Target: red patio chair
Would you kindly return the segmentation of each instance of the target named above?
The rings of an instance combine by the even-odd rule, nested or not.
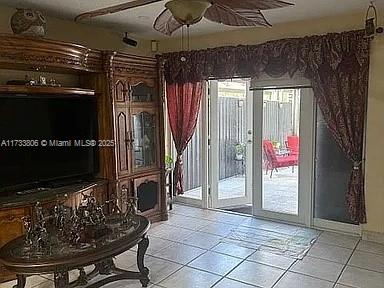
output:
[[[271,171],[270,177],[272,178],[273,170],[275,170],[278,172],[277,168],[289,167],[293,167],[298,165],[298,154],[296,155],[281,156],[277,156],[274,148],[271,141],[269,140],[264,140],[263,143],[263,149],[265,154],[266,160],[265,164],[266,170],[266,175],[270,169]]]
[[[289,155],[299,155],[299,136],[287,136],[286,146],[289,151]]]

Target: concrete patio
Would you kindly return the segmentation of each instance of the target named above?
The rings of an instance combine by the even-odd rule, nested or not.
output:
[[[298,214],[298,169],[296,166],[294,172],[292,172],[292,168],[280,168],[278,172],[274,172],[272,178],[270,178],[270,172],[267,176],[264,170],[263,173],[263,209],[271,211],[292,214]],[[219,199],[227,199],[241,197],[245,195],[245,177],[240,175],[224,179],[219,182]],[[185,192],[185,193],[182,197],[197,199],[202,199],[202,191],[201,187],[193,189]],[[246,203],[249,208],[251,212],[251,203]]]

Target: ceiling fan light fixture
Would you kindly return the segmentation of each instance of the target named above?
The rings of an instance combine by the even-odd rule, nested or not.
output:
[[[200,21],[204,15],[206,11],[211,5],[210,1],[206,0],[171,0],[165,4],[166,8],[170,10],[175,19],[179,22],[184,25],[191,25],[196,23]]]

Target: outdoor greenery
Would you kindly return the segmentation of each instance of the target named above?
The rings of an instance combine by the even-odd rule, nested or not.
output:
[[[174,161],[174,160],[171,155],[165,155],[165,168],[168,169],[173,169]]]

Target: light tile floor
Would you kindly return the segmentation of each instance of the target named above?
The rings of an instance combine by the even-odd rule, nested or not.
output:
[[[233,214],[178,205],[175,205],[168,222],[154,224],[149,233],[150,245],[146,258],[146,265],[150,270],[151,283],[149,287],[154,288],[262,288],[384,288],[384,245],[363,241],[357,237],[327,232],[322,232],[317,241],[302,261],[296,259],[253,249],[242,246],[240,241],[233,243],[224,243],[219,241],[228,234],[231,228],[240,226],[247,227],[261,227],[267,231],[287,232],[299,230],[303,233],[314,233],[313,230],[286,225]],[[120,267],[136,270],[136,256],[133,249],[117,257],[116,263]],[[27,288],[37,287],[44,288],[53,287],[52,275],[28,277]],[[142,287],[138,281],[125,280],[106,285],[105,288],[137,288]],[[15,282],[1,283],[0,288],[12,287]]]

